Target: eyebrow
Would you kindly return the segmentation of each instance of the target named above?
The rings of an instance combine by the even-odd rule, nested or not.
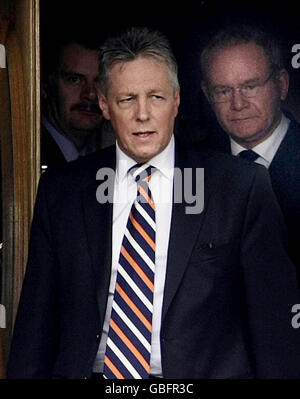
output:
[[[147,94],[151,94],[149,95],[154,94],[163,94],[164,92],[164,90],[160,88],[156,88],[158,89],[153,89]]]
[[[75,71],[69,70],[60,69],[60,73],[64,75],[73,75],[84,76],[83,74]]]
[[[245,81],[238,86],[241,86],[246,85],[246,84],[259,82],[261,79],[258,77],[254,77],[256,78],[252,78]],[[212,85],[213,90],[214,89],[219,88],[224,88],[233,87],[231,86],[222,84],[218,84],[216,85]]]
[[[263,79],[260,79],[262,78],[257,77],[250,79],[246,80],[243,84],[253,83],[258,82]]]
[[[137,95],[132,92],[120,92],[122,93],[118,93],[118,97],[133,97]]]
[[[146,93],[149,95],[153,94],[158,93],[162,94],[164,90],[160,88],[156,88],[158,89],[152,89],[148,92]],[[137,96],[138,94],[129,91],[127,92],[124,91],[124,92],[119,93],[119,96]]]

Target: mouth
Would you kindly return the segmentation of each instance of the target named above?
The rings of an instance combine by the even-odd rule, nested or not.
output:
[[[73,108],[73,110],[74,110],[81,113],[89,115],[101,115],[102,113],[100,109],[96,107],[87,107],[78,106]]]
[[[253,118],[251,117],[247,117],[243,118],[239,118],[231,119],[231,122],[239,122],[249,120]]]
[[[140,132],[135,132],[132,134],[136,137],[140,138],[144,139],[142,138],[147,138],[149,137],[155,133],[155,131],[142,131]]]

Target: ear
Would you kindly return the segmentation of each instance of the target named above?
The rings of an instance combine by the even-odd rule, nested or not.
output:
[[[201,87],[204,94],[209,103],[210,103],[210,98],[208,89],[207,85],[205,81],[201,81]]]
[[[110,120],[110,115],[109,108],[106,96],[103,93],[99,92],[98,93],[98,102],[99,106],[102,111],[103,115],[105,119]]]
[[[176,117],[178,113],[178,109],[180,104],[180,89],[178,89],[175,93],[175,97],[174,95],[175,101],[175,117]]]
[[[288,72],[284,69],[282,69],[279,73],[278,79],[280,94],[280,98],[282,101],[286,99],[288,93],[289,85],[289,76]]]

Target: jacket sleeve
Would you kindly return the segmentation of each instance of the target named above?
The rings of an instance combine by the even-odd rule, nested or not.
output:
[[[244,287],[246,296],[247,321],[252,355],[257,378],[300,378],[300,330],[293,327],[291,322],[294,315],[291,310],[293,306],[300,303],[299,290],[296,277],[296,269],[287,256],[286,233],[281,212],[272,190],[268,172],[263,168],[258,168],[250,191],[243,233],[241,251],[241,262],[243,270]]]

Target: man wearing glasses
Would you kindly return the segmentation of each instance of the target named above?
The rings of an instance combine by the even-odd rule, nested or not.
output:
[[[288,118],[282,113],[281,103],[287,96],[289,85],[289,76],[283,65],[282,56],[279,46],[274,39],[265,33],[250,27],[244,27],[219,32],[207,45],[201,54],[202,82],[202,88],[214,112],[221,127],[227,134],[227,139],[222,142],[221,136],[213,133],[207,140],[210,146],[264,165],[269,171],[273,187],[284,216],[288,230],[289,240],[289,255],[297,267],[300,281],[300,253],[297,242],[300,235],[300,127],[295,121]]]

